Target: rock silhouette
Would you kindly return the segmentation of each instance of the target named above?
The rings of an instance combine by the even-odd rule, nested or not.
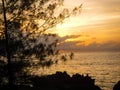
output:
[[[95,80],[88,76],[89,75],[85,76],[78,74],[72,75],[72,77],[65,72],[56,72],[56,74],[49,75],[40,77],[35,77],[31,79],[32,83],[33,83],[33,87],[40,88],[46,88],[45,90],[48,88],[50,89],[51,88],[52,90],[56,89],[57,90],[102,90],[97,86],[95,84]]]
[[[26,84],[22,85],[14,85],[14,87],[10,87],[6,85],[4,85],[0,86],[0,90],[11,90],[9,89],[14,90],[102,90],[101,88],[96,85],[95,84],[95,79],[92,79],[90,76],[86,75],[86,76],[78,74],[75,74],[71,76],[68,74],[66,73],[68,72],[56,72],[55,74],[43,76],[30,76],[28,77],[29,79],[28,78],[29,82],[29,86],[28,84],[24,85]],[[114,85],[113,90],[120,90],[120,80],[118,83]]]
[[[12,87],[6,86],[8,85],[2,86],[0,86],[0,90],[101,90],[100,87],[96,86],[95,84],[95,80],[93,79],[89,76],[88,75],[84,76],[79,74],[75,74],[71,76],[68,74],[66,73],[68,72],[56,72],[55,74],[43,76],[28,76],[28,79],[27,79],[29,83],[28,83],[21,85],[15,85]]]
[[[120,90],[120,81],[118,81],[118,83],[114,85],[113,90]]]

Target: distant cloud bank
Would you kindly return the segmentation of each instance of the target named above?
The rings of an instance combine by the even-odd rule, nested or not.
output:
[[[88,51],[120,51],[120,43],[118,43],[114,41],[110,41],[103,43],[101,43],[93,42],[87,45],[81,43],[84,43],[86,41],[66,41],[66,40],[71,38],[74,36],[64,36],[66,37],[62,37],[60,40],[63,42],[59,45],[59,49],[65,50],[68,51],[83,51],[81,52]]]

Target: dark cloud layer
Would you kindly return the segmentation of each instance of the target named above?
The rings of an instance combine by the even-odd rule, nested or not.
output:
[[[63,43],[60,47],[60,49],[61,49],[69,51],[120,51],[120,44],[114,44],[111,42],[107,42],[103,44],[96,43],[94,42],[87,46],[81,45],[77,45],[78,42],[67,42]],[[80,43],[80,42],[79,41],[79,43]]]
[[[113,41],[109,41],[101,44],[100,43],[92,42],[91,44],[87,45],[81,44],[86,41],[69,41],[65,42],[66,39],[70,39],[70,35],[69,38],[64,39],[63,43],[59,46],[59,50],[60,49],[68,51],[120,51],[120,43],[117,43]]]

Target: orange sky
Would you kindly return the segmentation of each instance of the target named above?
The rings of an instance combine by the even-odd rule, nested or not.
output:
[[[74,49],[87,50],[100,48],[108,50],[119,50],[120,52],[120,0],[65,0],[64,7],[66,7],[70,9],[81,4],[83,4],[82,10],[80,14],[78,14],[75,16],[71,16],[70,18],[66,19],[64,23],[62,24],[57,25],[56,28],[52,29],[53,34],[54,33],[58,33],[62,38],[65,38],[63,42],[65,42],[62,47],[65,48],[66,48],[66,44],[68,49]]]
[[[106,43],[110,42],[115,44],[120,44],[120,0],[74,0],[76,1],[70,0],[65,0],[65,6],[69,8],[82,4],[84,4],[83,5],[82,9],[81,14],[74,16],[71,17],[65,21],[65,23],[57,25],[56,30],[55,32],[59,34],[59,35],[63,37],[67,35],[79,35],[79,37],[75,38],[69,38],[69,42],[71,40],[73,42],[77,42],[77,46],[78,45],[81,44],[88,45],[95,43],[103,44]],[[78,42],[83,42],[81,43],[78,44]]]

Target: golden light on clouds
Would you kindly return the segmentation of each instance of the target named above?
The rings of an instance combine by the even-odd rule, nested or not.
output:
[[[95,0],[76,0],[74,4],[73,0],[65,0],[65,3],[66,7],[71,9],[73,7],[77,5],[83,4],[82,10],[81,13],[76,15],[77,16],[72,16],[69,18],[65,19],[64,23],[60,24],[59,24],[52,30],[50,32],[56,33],[63,38],[66,38],[66,40],[64,40],[65,44],[63,44],[62,48],[70,50],[68,49],[70,49],[88,51],[93,49],[97,50],[98,49],[103,50],[120,51],[120,0],[99,0],[101,1]]]
[[[94,42],[101,43],[107,42],[110,41],[115,41],[116,43],[120,43],[120,6],[120,1],[118,0],[99,0],[101,1],[95,0],[76,0],[74,4],[73,1],[74,0],[65,0],[66,7],[74,6],[79,4],[83,4],[83,5],[82,9],[81,14],[74,16],[71,17],[66,20],[65,19],[65,23],[57,25],[56,27],[56,31],[54,31],[60,35],[60,36],[73,35],[81,35],[83,33],[87,33],[85,34],[90,36],[88,37],[86,37],[82,36],[78,38],[70,39],[67,41],[85,41],[86,43],[86,44]],[[93,39],[94,38],[96,39]]]

